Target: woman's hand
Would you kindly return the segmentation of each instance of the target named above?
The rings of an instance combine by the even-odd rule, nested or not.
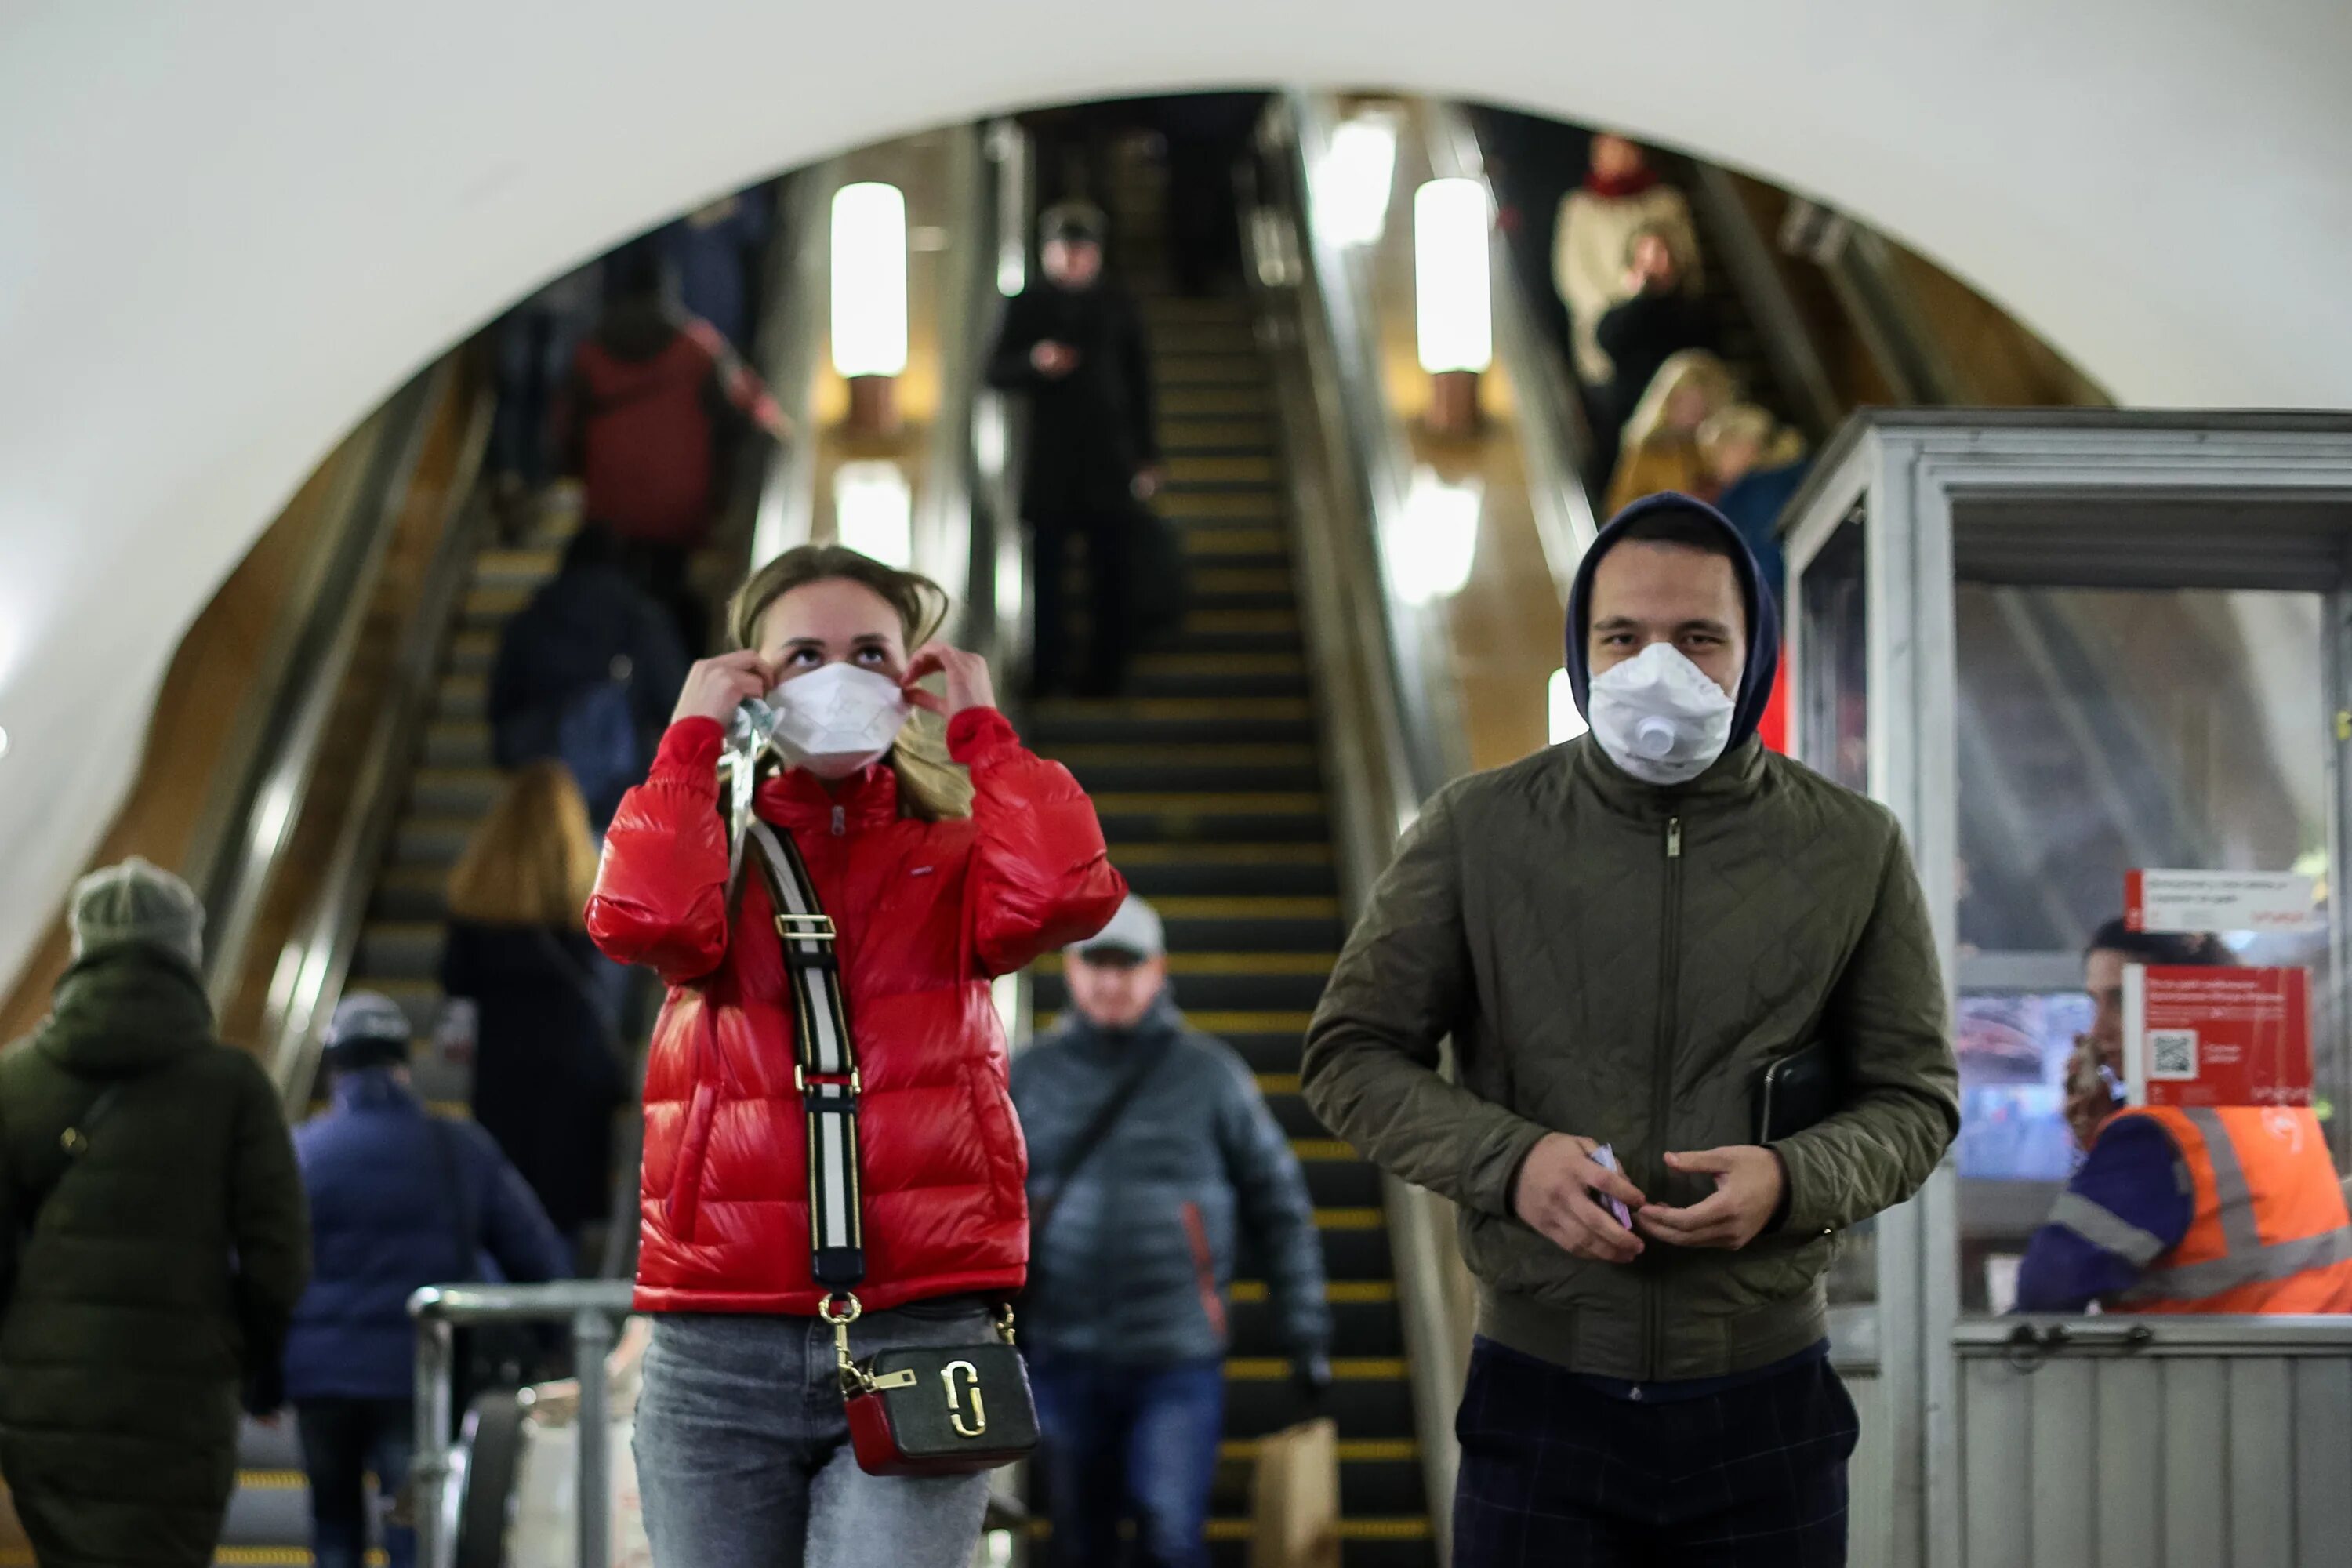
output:
[[[972,708],[992,708],[995,706],[992,678],[984,658],[937,640],[916,651],[900,683],[910,704],[952,720],[956,715]],[[946,678],[946,694],[944,698],[919,688],[917,683],[932,673],[943,673]]]
[[[671,717],[672,723],[696,717],[709,718],[724,725],[730,721],[739,704],[747,698],[762,698],[774,684],[774,675],[767,662],[756,651],[741,650],[693,663]]]

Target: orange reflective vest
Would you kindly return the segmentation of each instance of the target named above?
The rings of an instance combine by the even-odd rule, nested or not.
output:
[[[2116,1117],[2147,1117],[2163,1128],[2179,1152],[2192,1188],[2192,1218],[2186,1235],[2173,1247],[2073,1193],[2062,1204],[2093,1212],[2052,1217],[2145,1267],[2140,1283],[2109,1304],[2110,1310],[2153,1313],[2352,1313],[2352,1216],[2315,1115],[2307,1109],[2145,1107],[2120,1111]]]

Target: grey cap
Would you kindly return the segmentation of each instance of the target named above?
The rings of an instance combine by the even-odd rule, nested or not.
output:
[[[362,990],[347,994],[336,1006],[324,1040],[324,1050],[340,1057],[364,1055],[405,1058],[414,1033],[406,1013],[393,1000],[378,992]]]
[[[1166,950],[1163,922],[1154,909],[1140,897],[1129,893],[1107,926],[1092,937],[1073,945],[1071,950],[1084,959],[1118,956],[1134,959],[1148,959],[1164,956]]]
[[[147,944],[178,954],[198,970],[202,969],[205,910],[185,881],[139,856],[86,875],[72,889],[69,921],[74,959],[129,944]]]

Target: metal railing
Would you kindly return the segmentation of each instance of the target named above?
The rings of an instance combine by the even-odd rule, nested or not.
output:
[[[362,427],[363,454],[355,455],[329,504],[332,519],[306,566],[301,584],[274,630],[264,669],[275,682],[252,697],[239,716],[218,787],[200,817],[183,869],[207,909],[205,980],[216,1010],[226,1009],[242,981],[254,927],[290,847],[301,805],[318,768],[330,718],[359,644],[362,606],[373,594],[436,405],[450,393],[457,370],[454,354],[410,380]]]
[[[1290,498],[1305,631],[1314,676],[1325,776],[1331,782],[1337,862],[1347,908],[1360,909],[1427,794],[1451,773],[1461,742],[1435,727],[1426,643],[1404,644],[1379,544],[1382,526],[1395,526],[1403,498],[1403,454],[1376,378],[1367,286],[1357,262],[1318,238],[1308,211],[1312,174],[1329,139],[1330,100],[1294,90],[1271,104],[1259,138],[1258,180],[1242,226],[1265,340],[1270,344]],[[1459,1457],[1452,1416],[1466,1371],[1469,1331],[1465,1273],[1452,1238],[1451,1206],[1435,1195],[1384,1176],[1383,1191],[1425,1488],[1433,1503],[1451,1495]],[[1440,1562],[1450,1556],[1450,1514],[1441,1502],[1431,1510]]]
[[[441,665],[488,521],[488,509],[475,484],[492,420],[494,395],[485,388],[474,396],[452,485],[458,510],[446,525],[401,637],[387,689],[369,732],[356,780],[357,796],[347,808],[312,898],[278,956],[263,1016],[261,1041],[289,1116],[299,1118],[310,1104],[325,1023],[340,997],[384,851],[406,794],[411,767],[434,705]],[[363,621],[364,595],[355,595],[341,606],[343,639],[355,644]],[[341,683],[340,668],[319,672],[324,696],[314,700],[320,728]]]
[[[425,1568],[455,1568],[461,1493],[449,1484],[457,1475],[456,1331],[462,1326],[496,1324],[568,1325],[578,1385],[575,1542],[579,1568],[604,1568],[611,1562],[609,1428],[609,1403],[605,1363],[632,1305],[633,1285],[627,1281],[595,1280],[534,1285],[457,1285],[425,1288],[410,1299],[409,1311],[419,1326],[414,1376],[415,1453],[410,1468],[418,1562]]]

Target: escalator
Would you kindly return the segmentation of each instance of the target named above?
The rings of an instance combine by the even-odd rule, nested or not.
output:
[[[1339,1426],[1343,1559],[1351,1565],[1428,1565],[1434,1556],[1379,1173],[1316,1123],[1297,1092],[1301,1037],[1343,936],[1331,824],[1318,743],[1317,695],[1302,633],[1270,369],[1257,343],[1251,303],[1240,298],[1186,300],[1148,288],[1160,248],[1152,168],[1123,163],[1111,193],[1114,229],[1136,281],[1150,330],[1167,481],[1158,510],[1181,532],[1192,591],[1186,622],[1161,648],[1139,657],[1124,698],[1045,701],[1030,717],[1032,744],[1069,766],[1094,797],[1117,865],[1166,918],[1177,998],[1194,1026],[1225,1039],[1245,1057],[1301,1160],[1317,1210],[1335,1324],[1334,1385],[1323,1407]],[[1257,1439],[1308,1415],[1290,1384],[1265,1283],[1244,1277],[1235,1286],[1226,1424],[1209,1535],[1216,1562],[1238,1564],[1247,1553],[1250,1469]],[[1049,1025],[1066,994],[1053,960],[1035,984],[1039,1025]]]

